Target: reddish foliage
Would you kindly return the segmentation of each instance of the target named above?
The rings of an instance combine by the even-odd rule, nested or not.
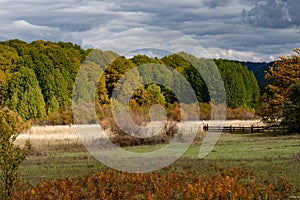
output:
[[[286,199],[290,194],[293,187],[282,179],[277,180],[260,178],[255,177],[253,173],[249,171],[244,171],[235,167],[231,167],[225,170],[220,170],[217,174],[205,176],[201,176],[194,172],[185,172],[181,173],[173,171],[163,175],[158,173],[136,174],[125,173],[112,170],[108,170],[92,175],[87,175],[78,179],[72,179],[68,178],[61,180],[46,181],[28,190],[22,190],[15,193],[13,199],[105,199]]]

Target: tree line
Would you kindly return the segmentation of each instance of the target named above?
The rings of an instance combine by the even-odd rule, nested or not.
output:
[[[85,98],[93,96],[95,94],[89,94],[85,87],[97,85],[96,96],[97,101],[101,106],[110,104],[113,91],[118,91],[117,83],[128,71],[138,66],[152,63],[167,66],[181,74],[191,85],[199,102],[209,103],[211,100],[208,89],[202,77],[192,64],[178,54],[169,55],[160,59],[156,58],[151,58],[144,55],[137,55],[131,58],[126,58],[118,55],[114,52],[88,49],[84,50],[79,46],[75,44],[63,42],[35,41],[31,43],[27,43],[19,40],[11,40],[0,43],[0,75],[1,79],[0,86],[0,98],[1,106],[6,107],[17,112],[21,117],[27,120],[45,119],[50,116],[62,118],[69,118],[71,114],[71,110],[72,96],[76,101],[80,101],[73,92],[75,78],[80,67],[84,67],[87,75],[82,75],[81,80],[82,88],[86,90],[80,92],[86,92]],[[214,62],[217,66],[223,79],[226,92],[226,97],[227,103],[230,108],[236,108],[240,107],[249,108],[255,108],[259,97],[259,90],[258,83],[253,73],[239,63],[222,59],[215,59]],[[176,95],[165,86],[154,84],[146,84],[146,85],[136,89],[131,97],[130,103],[133,107],[146,108],[154,104],[172,105],[177,103]],[[155,71],[138,71],[129,77],[130,81],[135,82],[140,80],[147,81],[153,76],[161,76],[156,79],[163,79],[171,84],[176,84],[174,77],[168,76],[167,69],[160,68]],[[99,67],[103,72],[102,78],[93,77],[93,67]],[[199,65],[207,67],[208,60],[194,57]],[[62,123],[71,122],[71,119],[61,121]],[[80,90],[80,86],[75,88]],[[192,103],[188,101],[184,103]]]
[[[28,43],[18,40],[0,41],[0,107],[6,107],[18,113],[23,119],[56,124],[63,124],[72,123],[72,100],[79,101],[95,100],[102,116],[111,114],[108,110],[114,95],[127,90],[119,81],[130,71],[127,85],[134,85],[142,81],[149,82],[154,75],[157,80],[162,80],[170,85],[177,85],[178,80],[168,72],[173,70],[181,74],[190,84],[196,96],[198,102],[205,103],[213,102],[212,96],[204,80],[202,76],[209,76],[212,82],[217,78],[204,73],[200,74],[187,58],[206,70],[203,72],[209,72],[211,61],[217,66],[223,80],[226,93],[226,101],[229,109],[246,109],[255,110],[268,123],[290,126],[290,129],[298,129],[298,117],[297,110],[298,106],[299,64],[299,49],[295,49],[294,54],[280,57],[280,60],[270,63],[264,63],[263,67],[259,68],[257,63],[253,63],[256,75],[245,66],[252,65],[248,62],[240,62],[221,59],[207,59],[199,58],[189,55],[183,56],[179,53],[159,58],[152,58],[145,55],[136,55],[131,58],[122,57],[111,51],[105,51],[88,49],[84,50],[78,45],[66,42],[35,41]],[[174,113],[178,112],[178,100],[174,92],[162,85],[149,83],[135,89],[131,95],[129,103],[135,112],[146,113],[151,105],[158,104],[165,106],[169,111]],[[153,71],[144,69],[132,70],[139,66],[146,65],[168,66],[169,68],[159,67]],[[76,76],[82,86],[73,91]],[[96,68],[100,70],[103,76],[99,77],[92,71]],[[188,98],[184,98],[185,103],[193,103]],[[266,74],[262,72],[269,66]],[[96,84],[96,91],[91,90]],[[83,69],[82,73],[78,73],[79,69]],[[260,76],[260,82],[255,78]],[[76,96],[77,93],[85,95]],[[206,110],[207,105],[203,106]],[[177,88],[183,90],[186,88]]]
[[[180,73],[191,85],[199,102],[209,103],[211,100],[210,94],[203,78],[191,63],[178,54],[169,55],[162,58],[151,58],[144,55],[137,55],[131,58],[126,58],[118,55],[114,52],[88,49],[86,50],[75,44],[63,42],[35,41],[28,43],[18,40],[5,41],[0,43],[0,98],[1,106],[16,111],[24,120],[36,120],[49,118],[51,116],[54,118],[69,118],[71,115],[71,109],[72,99],[78,101],[86,101],[86,98],[91,98],[95,96],[98,104],[102,106],[109,105],[111,101],[113,91],[124,90],[118,86],[118,81],[130,70],[142,65],[149,64],[154,64],[166,66]],[[228,107],[233,108],[244,107],[242,108],[252,109],[256,108],[260,90],[256,79],[253,73],[239,63],[222,59],[209,60],[217,65],[223,79],[226,92],[226,99]],[[130,98],[130,103],[133,107],[146,108],[154,104],[171,105],[178,103],[176,96],[173,91],[162,85],[154,84],[147,84],[136,89]],[[171,84],[176,84],[176,79],[168,75],[168,70],[160,67],[157,72],[151,72],[144,70],[137,71],[128,78],[132,83],[140,81],[148,81],[154,74],[157,79],[162,79]],[[85,69],[78,79],[82,84],[82,88],[76,86],[76,89],[85,91],[73,91],[74,87],[74,82],[80,67]],[[92,72],[94,66],[103,70],[103,76],[96,78]],[[194,57],[200,66],[207,66],[208,59],[198,58]],[[96,95],[91,91],[86,88],[97,84]],[[76,97],[76,92],[82,94],[86,91],[86,95]],[[65,123],[72,120],[61,120]],[[185,103],[191,103],[187,99]]]

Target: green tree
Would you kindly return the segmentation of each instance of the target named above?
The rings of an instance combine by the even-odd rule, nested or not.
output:
[[[142,83],[142,79],[139,74],[139,71],[135,68],[133,68],[133,69],[127,72],[122,78],[118,80],[117,84],[115,84],[115,86],[114,90],[112,94],[113,95],[112,98],[115,98],[121,102],[123,102],[123,104],[129,102],[130,99],[135,91]]]
[[[300,132],[300,111],[299,113],[300,107],[300,82],[298,81],[296,82],[290,86],[289,91],[290,91],[288,96],[289,100],[286,104],[283,109],[283,117],[282,124],[288,127],[289,131],[292,132]]]
[[[153,58],[155,59],[149,57],[145,55],[135,55],[131,60],[136,66],[140,66],[145,64],[154,63],[158,63],[158,64],[160,63],[161,65],[162,61],[157,58]]]
[[[238,63],[232,61],[221,59],[217,59],[215,62],[219,69],[224,82],[224,86],[226,91],[226,99],[227,103],[230,108],[236,108],[240,107],[249,108],[254,108],[257,102],[259,95],[259,88],[258,83],[253,73],[252,73],[245,67]]]
[[[85,59],[84,62],[90,62],[94,63],[98,65],[103,69],[104,69],[109,65],[116,59],[120,56],[111,51],[103,51],[99,49],[97,49],[89,50],[89,49],[87,50],[88,54]]]
[[[197,70],[186,58],[197,60],[198,64],[203,61],[195,57],[188,56],[188,55],[184,53],[179,53],[181,54],[175,54],[162,58],[164,64],[173,68],[183,76],[191,85],[196,95],[199,102],[209,102],[210,98],[209,99],[208,89],[201,75]],[[184,90],[184,88],[183,88],[179,88],[177,89]],[[205,63],[201,63],[202,66]],[[175,80],[174,80],[174,82],[179,82]]]
[[[0,171],[0,196],[4,199],[10,199],[14,190],[15,185],[18,179],[18,169],[21,163],[25,159],[26,151],[17,146],[13,144],[20,132],[29,127],[25,125],[27,125],[18,114],[12,111],[7,108],[2,108],[0,111]]]
[[[0,102],[3,98],[3,87],[6,83],[6,82],[10,81],[12,73],[16,71],[16,68],[19,57],[15,49],[3,44],[0,44]]]
[[[124,57],[118,57],[106,68],[105,73],[105,77],[106,85],[109,97],[111,97],[112,93],[114,89],[117,85],[118,80],[122,78],[125,74],[126,72],[135,67],[135,64],[130,60],[128,60]]]
[[[242,74],[246,91],[244,99],[244,107],[249,108],[256,108],[259,98],[260,94],[260,90],[258,82],[253,72],[248,70],[246,67],[243,67],[242,70]]]
[[[71,102],[71,98],[68,83],[68,79],[71,78],[67,75],[64,76],[58,66],[55,66],[53,62],[47,55],[40,52],[32,51],[31,55],[34,63],[30,68],[34,69],[37,79],[41,88],[44,99],[47,106],[49,106],[51,98],[52,100],[54,96],[55,96],[61,108],[68,106]],[[74,80],[72,80],[72,84],[74,84]],[[70,87],[71,88],[74,86]]]
[[[16,111],[25,119],[36,119],[46,117],[45,104],[42,93],[35,75],[33,70],[26,68],[22,67],[19,71],[13,74],[11,82],[6,85],[5,94],[6,92],[6,100],[4,104],[12,110]]]
[[[43,94],[45,102],[48,108],[53,101],[54,97],[59,103],[60,108],[64,108],[70,106],[74,82],[78,69],[86,55],[87,51],[81,49],[80,46],[69,43],[60,42],[56,43],[52,42],[38,40],[28,44],[18,40],[13,40],[3,43],[9,46],[15,48],[19,56],[18,64],[17,62],[18,69],[22,67],[33,69],[35,73]]]
[[[147,93],[148,91],[149,100],[148,100],[153,106],[153,104],[157,104],[164,105],[165,103],[165,98],[162,93],[161,90],[161,89],[158,85],[154,84],[149,85],[146,89]]]
[[[78,102],[76,103],[83,101],[89,103],[94,101],[94,96],[95,92],[94,88],[96,88],[95,85],[95,84],[91,78],[89,76],[93,75],[95,73],[90,73],[89,70],[89,65],[82,65],[80,71],[79,71],[76,79],[75,86],[73,93],[73,101]]]
[[[96,86],[96,98],[97,100],[101,105],[110,104],[107,87],[106,78],[105,74],[103,74],[104,70],[105,69],[113,63],[116,58],[120,57],[115,53],[111,51],[102,51],[98,49],[93,49],[95,50],[87,50],[88,54],[85,59],[82,65],[82,66],[86,66],[86,70],[89,76],[89,80],[92,80]],[[101,78],[100,76],[101,73]]]
[[[227,104],[230,108],[234,108],[241,107],[243,104],[244,106],[245,87],[242,75],[238,71],[236,65],[229,61],[222,59],[220,59],[215,61],[219,69],[224,82],[224,86],[226,91],[226,100]]]
[[[47,114],[49,114],[53,112],[55,112],[59,110],[59,103],[56,98],[57,97],[53,96],[50,101],[47,111]]]

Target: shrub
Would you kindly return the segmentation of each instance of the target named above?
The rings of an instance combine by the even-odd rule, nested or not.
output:
[[[254,177],[256,176],[250,171],[246,171],[235,167],[231,167],[226,169],[222,169],[215,174],[205,175],[199,175],[192,171],[188,171],[180,173],[176,171],[166,172],[167,174],[154,173],[140,174],[134,174],[116,171],[111,169],[92,175],[87,175],[81,178],[74,179],[68,178],[60,180],[55,180],[43,182],[36,186],[30,189],[25,189],[14,193],[14,199],[98,199],[286,199],[292,194],[292,186],[281,179],[277,180]]]

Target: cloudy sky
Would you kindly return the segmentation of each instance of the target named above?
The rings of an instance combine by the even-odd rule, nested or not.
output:
[[[84,48],[92,47],[101,41],[125,31],[135,28],[154,27],[176,30],[192,38],[204,47],[210,57],[220,57],[232,59],[258,61],[268,61],[276,59],[281,55],[291,53],[292,49],[300,46],[300,0],[294,0],[183,0],[153,0],[149,1],[143,0],[133,0],[129,1],[123,0],[55,0],[49,1],[41,0],[0,0],[0,40],[5,40],[17,38],[29,42],[35,40],[68,41],[79,44]]]

